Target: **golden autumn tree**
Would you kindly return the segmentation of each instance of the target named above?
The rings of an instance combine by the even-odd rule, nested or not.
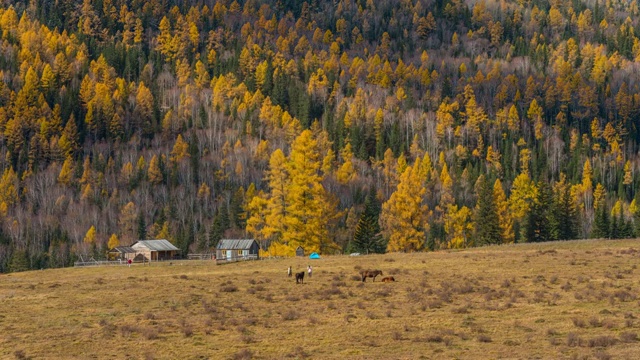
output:
[[[64,162],[58,177],[58,182],[59,182],[65,185],[70,185],[73,178],[73,160],[69,157],[67,157]]]
[[[18,178],[15,172],[11,166],[10,168],[6,169],[0,179],[0,202],[4,207],[8,207],[18,202]]]
[[[416,161],[413,166],[409,166],[401,175],[397,188],[391,195],[390,199],[382,205],[382,211],[380,217],[380,223],[383,236],[388,239],[387,251],[393,252],[398,251],[408,252],[422,250],[424,245],[428,228],[428,208],[424,201],[423,197],[427,191],[420,175],[422,171],[420,162]]]
[[[522,221],[528,213],[532,203],[537,195],[537,188],[533,182],[526,173],[520,173],[515,179],[512,186],[510,196],[508,202],[511,215],[514,221]]]
[[[116,234],[115,233],[110,236],[110,237],[107,245],[109,249],[112,249],[120,245],[120,242]]]
[[[248,202],[244,205],[243,209],[247,214],[246,229],[247,233],[251,234],[257,240],[260,245],[260,256],[265,256],[269,254],[265,251],[269,246],[269,239],[264,237],[263,230],[266,225],[266,219],[268,202],[268,195],[261,190],[259,193],[251,196],[247,196]]]
[[[323,177],[321,167],[318,144],[310,130],[305,130],[293,141],[288,159],[280,149],[276,149],[270,159],[267,179],[269,186],[269,193],[253,197],[246,208],[250,215],[247,221],[247,230],[269,245],[268,254],[279,256],[294,256],[296,247],[301,246],[310,252],[334,252],[338,246],[329,238],[329,229],[340,214],[336,208],[336,202],[328,195],[321,182]]]
[[[122,238],[129,241],[135,238],[137,210],[136,206],[133,202],[129,202],[121,208],[119,217],[118,222],[119,228],[121,231]]]
[[[352,160],[353,154],[351,144],[348,140],[345,146],[341,152],[341,157],[343,162],[336,172],[336,176],[339,182],[343,184],[347,184],[356,178],[356,175]]]
[[[444,229],[446,233],[447,245],[448,248],[463,248],[469,245],[469,241],[474,230],[473,222],[470,221],[472,216],[472,211],[464,205],[460,208],[454,204],[450,204],[447,208],[444,218]]]
[[[277,242],[282,240],[283,236],[285,223],[284,218],[287,212],[288,189],[290,180],[286,167],[287,160],[282,150],[276,149],[270,157],[269,166],[267,173],[267,179],[270,192],[265,208],[262,214],[253,211],[252,214],[260,217],[265,214],[264,226],[261,232],[264,239],[271,239]],[[259,197],[252,206],[261,206]],[[255,223],[255,219],[251,221]]]
[[[494,201],[498,215],[502,241],[505,243],[513,243],[515,236],[513,228],[513,220],[505,193],[500,180],[496,179],[493,189],[493,195]]]
[[[151,184],[157,185],[162,183],[163,181],[163,176],[162,172],[160,168],[158,156],[154,155],[151,160],[149,164],[148,173],[148,179]]]
[[[137,125],[144,135],[153,132],[153,107],[154,99],[150,89],[142,82],[140,82],[135,99],[136,99],[134,111],[134,115],[136,118]]]
[[[80,148],[79,139],[79,135],[76,124],[74,115],[72,114],[68,120],[65,126],[59,141],[59,145],[65,156],[70,157],[74,156],[78,152]]]
[[[318,145],[310,130],[305,130],[295,139],[291,147],[291,152],[287,166],[290,182],[288,187],[289,201],[285,218],[286,230],[283,236],[283,241],[294,248],[301,244],[308,252],[332,252],[337,250],[337,246],[329,236],[329,228],[339,215],[335,201],[329,196],[321,182],[320,162]]]
[[[84,239],[84,243],[89,244],[95,244],[96,238],[96,231],[95,226],[92,225],[89,229],[85,235]]]
[[[182,135],[179,134],[176,139],[174,146],[170,154],[170,161],[175,162],[180,162],[184,158],[189,156],[188,151],[188,145],[183,139]]]

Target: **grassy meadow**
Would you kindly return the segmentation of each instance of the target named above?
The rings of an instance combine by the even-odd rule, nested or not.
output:
[[[616,241],[577,241],[478,248],[458,251],[360,256],[328,256],[318,260],[293,258],[218,265],[211,261],[180,262],[134,266],[57,269],[0,275],[0,358],[35,359],[441,359],[640,359],[640,269],[640,242],[632,240]],[[395,276],[396,283],[360,281],[359,269],[381,269],[385,276]],[[309,263],[314,267],[313,278],[305,277],[303,286],[285,275],[288,265],[301,272]]]

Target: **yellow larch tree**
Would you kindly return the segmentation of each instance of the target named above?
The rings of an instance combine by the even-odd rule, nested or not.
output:
[[[270,157],[269,166],[266,177],[270,192],[263,214],[259,214],[252,211],[252,216],[264,217],[264,224],[261,229],[262,237],[275,242],[281,242],[285,228],[285,224],[284,219],[287,213],[289,177],[286,167],[287,160],[282,150],[276,149]],[[256,209],[262,206],[260,199],[255,199],[255,204],[252,205]],[[256,218],[250,222],[257,224]],[[281,254],[272,254],[278,256]]]
[[[290,177],[290,182],[288,187],[289,203],[285,219],[286,229],[282,241],[295,249],[298,245],[302,245],[306,251],[326,253],[335,251],[339,247],[329,238],[329,228],[340,215],[335,201],[329,196],[321,183],[322,179],[320,168],[318,145],[310,130],[305,130],[295,139],[291,146],[291,152],[287,164],[287,170]]]
[[[583,169],[582,180],[580,188],[580,192],[582,196],[582,202],[585,209],[591,209],[593,204],[593,190],[592,179],[593,173],[590,161],[587,159],[583,165]]]
[[[624,185],[631,185],[633,181],[633,178],[631,164],[629,160],[628,159],[625,163],[623,171],[624,171],[624,175],[623,182]]]
[[[467,246],[474,229],[473,223],[471,221],[472,211],[464,205],[459,210],[457,205],[451,203],[447,209],[444,218],[444,229],[447,235],[447,248],[463,248]]]
[[[58,182],[59,182],[65,185],[70,185],[73,179],[73,160],[69,157],[67,157],[64,162],[58,177]]]
[[[453,114],[457,111],[459,107],[457,102],[450,103],[445,99],[439,106],[438,110],[436,112],[436,133],[439,139],[444,140],[445,136],[450,140],[453,132],[454,118]]]
[[[131,240],[135,237],[137,210],[135,205],[132,201],[123,206],[120,212],[119,221],[119,228],[122,232],[121,233],[122,237],[128,240]]]
[[[516,178],[513,183],[510,196],[508,202],[511,215],[514,221],[522,221],[528,213],[532,203],[537,198],[537,188],[533,182],[526,173],[520,173]]]
[[[606,191],[604,187],[601,183],[598,183],[593,193],[593,207],[596,212],[601,206],[605,205]]]
[[[443,165],[442,170],[440,175],[441,191],[441,195],[440,202],[439,206],[443,208],[443,210],[447,208],[447,206],[454,203],[453,192],[453,182],[448,170],[448,165],[447,167],[446,161]]]
[[[542,119],[543,111],[541,107],[537,103],[536,99],[533,99],[531,103],[527,112],[527,116],[530,120],[534,122],[534,132],[536,140],[541,140],[543,136],[542,129],[543,131],[543,124]]]
[[[423,249],[428,229],[428,208],[424,201],[423,197],[426,193],[426,189],[420,175],[422,171],[420,162],[415,161],[414,166],[409,166],[402,174],[396,190],[391,195],[388,201],[383,204],[380,216],[380,223],[383,236],[388,240],[387,251],[391,252],[404,251],[402,252],[418,251]]]
[[[148,179],[151,184],[157,185],[162,183],[163,181],[163,175],[159,165],[159,160],[157,155],[154,155],[151,160],[149,164],[148,173]]]
[[[509,207],[505,193],[500,180],[496,179],[493,189],[493,195],[494,201],[498,215],[499,220],[499,224],[501,232],[501,236],[504,243],[513,243],[515,238],[513,227],[513,220],[510,212]]]
[[[12,167],[7,168],[0,179],[0,203],[1,203],[8,207],[18,202],[18,178],[15,172]]]
[[[336,176],[338,181],[343,184],[348,184],[356,178],[356,175],[352,160],[353,154],[350,141],[347,140],[347,142],[341,152],[341,157],[343,162],[341,166],[337,169]]]
[[[477,136],[480,132],[480,128],[487,120],[487,116],[483,109],[477,105],[476,98],[473,90],[470,85],[466,85],[464,90],[465,102],[465,107],[464,116],[466,120],[466,125],[471,136],[473,137]]]
[[[80,180],[80,184],[84,185],[91,184],[93,181],[93,173],[91,168],[90,163],[89,157],[86,157],[83,164],[83,171],[82,176]]]
[[[87,232],[84,238],[84,243],[89,244],[95,244],[96,238],[96,231],[95,226],[92,225],[88,231]]]
[[[189,156],[188,149],[188,145],[183,139],[182,135],[179,134],[176,139],[174,146],[170,154],[170,160],[177,163],[184,158]]]
[[[386,191],[389,192],[397,185],[398,176],[397,175],[397,161],[394,156],[393,152],[390,148],[386,148],[382,162],[382,170],[385,188]]]
[[[422,180],[423,179],[425,182],[429,182],[431,179],[433,171],[433,165],[431,159],[431,158],[428,152],[425,152],[424,155],[421,160],[421,168],[420,166]]]
[[[107,245],[109,249],[112,249],[120,245],[120,242],[116,234],[114,232],[110,237]]]
[[[251,197],[247,196],[248,201],[244,207],[244,211],[248,214],[246,226],[246,231],[254,237],[260,243],[260,255],[265,257],[269,253],[263,253],[264,249],[268,249],[268,239],[263,236],[263,230],[266,225],[266,221],[267,209],[269,201],[266,194],[261,190],[259,193],[252,196]]]
[[[515,132],[519,131],[520,127],[520,120],[519,115],[517,109],[515,105],[512,105],[509,109],[507,120],[507,124],[508,128],[510,131]]]
[[[138,123],[142,129],[143,133],[147,133],[152,131],[153,108],[154,100],[153,96],[150,89],[146,86],[145,86],[144,82],[140,82],[136,96],[135,108],[134,109],[134,114],[137,118]]]

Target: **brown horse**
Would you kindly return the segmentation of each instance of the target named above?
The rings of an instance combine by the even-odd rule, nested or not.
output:
[[[296,283],[303,283],[303,281],[305,273],[306,272],[302,271],[295,274],[296,279]]]
[[[395,278],[392,276],[388,276],[390,277],[385,277],[380,281],[385,282],[395,282]]]
[[[375,281],[375,277],[379,275],[383,275],[382,271],[380,270],[364,270],[360,272],[360,274],[362,278],[362,282],[365,282],[366,278],[369,277],[373,278],[374,283]]]

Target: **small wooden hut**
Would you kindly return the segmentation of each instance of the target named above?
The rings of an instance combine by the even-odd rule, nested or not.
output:
[[[259,247],[258,242],[254,239],[224,239],[220,240],[216,249],[216,262],[230,262],[244,260],[255,260],[259,259]]]
[[[304,248],[302,246],[298,246],[295,251],[296,252],[296,256],[299,257],[303,257],[305,256],[304,252]]]
[[[136,250],[131,247],[127,246],[119,246],[112,249],[108,251],[108,259],[112,261],[119,260],[125,261],[134,259],[136,255]]]
[[[135,242],[131,247],[135,250],[137,254],[142,256],[141,260],[146,261],[152,261],[171,260],[176,258],[180,250],[172,244],[167,239],[160,239],[158,240],[140,240]],[[135,259],[138,260],[140,257],[136,255]]]

